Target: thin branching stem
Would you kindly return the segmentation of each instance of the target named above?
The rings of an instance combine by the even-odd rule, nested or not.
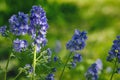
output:
[[[116,70],[117,66],[117,58],[116,58],[113,70],[112,74],[110,78],[110,80],[112,80]]]
[[[21,69],[14,79],[15,80],[19,77],[22,72],[22,71]]]
[[[11,52],[7,61],[7,63],[5,67],[5,71],[4,80],[8,79],[7,78],[7,74],[9,62],[11,57]]]
[[[60,76],[60,79],[58,80],[62,80],[63,74],[65,69],[71,55],[72,55],[72,51],[68,56],[64,66],[62,72]]]
[[[45,51],[44,51],[40,53],[39,57],[36,58],[36,62],[37,61],[42,57],[44,53],[48,53]]]

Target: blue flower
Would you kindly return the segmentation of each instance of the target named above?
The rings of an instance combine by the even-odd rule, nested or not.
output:
[[[95,63],[91,65],[88,69],[88,70],[85,75],[86,76],[86,80],[98,80],[98,71],[97,64]]]
[[[30,76],[33,72],[33,68],[30,64],[26,64],[24,68],[26,71],[25,73],[29,76],[26,77],[30,77]]]
[[[76,62],[72,61],[74,62],[71,62],[72,69],[73,68],[77,67],[76,66]]]
[[[78,53],[76,53],[73,57],[73,61],[76,62],[80,62],[82,60],[82,56]]]
[[[75,32],[71,40],[66,44],[66,48],[71,51],[73,51],[82,50],[85,46],[86,45],[85,42],[87,38],[86,34],[87,34],[85,31],[81,32],[79,30],[75,30]]]
[[[48,48],[47,51],[48,56],[51,56],[52,54],[52,52],[50,48]]]
[[[71,63],[71,65],[74,69],[76,66],[77,62],[81,62],[82,58],[82,56],[78,53],[76,53],[75,55],[74,53],[73,60]]]
[[[46,34],[48,27],[48,25],[45,11],[43,10],[41,6],[33,6],[30,13],[31,13],[30,16],[30,27],[36,27],[36,29],[40,31],[37,31],[41,34],[44,34],[42,35]]]
[[[31,23],[34,27],[35,26],[39,28],[42,28],[43,32],[45,27],[46,28],[48,28],[46,14],[44,10],[43,10],[41,6],[33,6],[30,12],[31,13],[30,16],[30,25]],[[47,29],[45,29],[45,30],[46,30]]]
[[[24,12],[19,12],[18,15],[15,15],[11,16],[11,18],[9,20],[11,32],[15,35],[25,35],[28,31],[29,27],[28,26],[28,19],[29,19],[27,14],[22,13]]]
[[[118,59],[119,64],[120,62],[120,36],[117,36],[117,39],[113,41],[113,44],[109,52],[109,55],[107,57],[107,61],[111,62],[112,61],[116,58],[117,59]]]
[[[4,26],[0,27],[0,34],[3,36],[5,36],[7,26]]]
[[[30,64],[26,64],[24,68],[24,69],[28,69],[32,66]]]
[[[54,56],[54,60],[55,62],[59,59],[58,58],[57,56]]]
[[[102,61],[99,59],[89,67],[85,75],[86,76],[86,80],[98,80],[98,72],[102,70],[103,64],[102,66]]]
[[[54,80],[54,74],[50,73],[52,74],[48,74],[48,77],[47,75],[46,80]]]
[[[103,69],[103,64],[101,60],[102,59],[97,59],[95,63],[97,64],[97,67],[99,71]]]
[[[47,41],[48,40],[44,37],[46,36],[40,35],[36,37],[34,41],[33,45],[37,45],[37,50],[35,51],[40,52],[42,46],[43,47],[46,45]]]
[[[23,51],[27,48],[28,44],[26,40],[21,40],[17,39],[13,41],[13,45],[14,51],[19,52]]]

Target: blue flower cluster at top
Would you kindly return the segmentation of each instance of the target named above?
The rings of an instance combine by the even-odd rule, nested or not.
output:
[[[109,54],[107,58],[107,61],[111,62],[111,61],[115,60],[115,57],[117,59],[120,64],[120,36],[117,36],[117,39],[113,41],[113,44],[110,51],[109,50]]]
[[[78,50],[82,50],[85,46],[85,42],[87,38],[86,34],[87,34],[85,31],[81,32],[79,30],[75,30],[75,32],[71,40],[66,44],[66,48],[72,52]]]
[[[31,13],[30,16],[30,24],[29,33],[33,36],[31,37],[35,40],[34,45],[37,45],[37,52],[39,52],[41,48],[41,46],[45,46],[47,42],[46,36],[47,28],[48,30],[48,25],[47,21],[46,14],[43,9],[39,6],[33,6],[30,12]]]
[[[18,12],[18,14],[16,15],[11,16],[9,20],[10,28],[9,28],[11,33],[14,35],[19,36],[23,35],[28,34],[31,36],[31,41],[34,41],[30,43],[32,44],[28,44],[34,46],[36,45],[37,46],[36,49],[37,52],[40,52],[41,48],[45,46],[47,42],[46,35],[48,27],[48,25],[45,11],[43,9],[41,6],[33,6],[31,10],[30,11],[30,15],[26,14],[22,12]],[[17,39],[16,41],[15,39],[13,43],[14,51],[19,52],[21,52],[24,47],[24,51],[26,47],[27,48],[28,45],[27,42],[28,41],[22,40]],[[1,27],[0,28],[0,32],[3,36],[4,35],[7,27],[5,26]]]

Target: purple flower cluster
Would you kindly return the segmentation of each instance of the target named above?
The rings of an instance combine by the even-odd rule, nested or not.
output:
[[[33,6],[31,10],[30,19],[30,24],[33,26],[35,26],[41,29],[41,31],[43,31],[47,32],[45,31],[46,29],[44,28],[48,28],[47,20],[46,15],[46,14],[43,9],[39,6]],[[44,33],[45,32],[43,32],[43,33]]]
[[[97,80],[98,78],[98,71],[97,64],[95,63],[91,65],[86,73],[86,74],[85,77],[86,75],[86,80]]]
[[[26,74],[32,74],[33,72],[33,68],[30,64],[26,64],[24,68],[26,70]],[[28,75],[28,77],[29,77],[29,76]]]
[[[72,60],[71,64],[73,68],[76,67],[76,63],[81,61],[82,60],[82,56],[78,53],[76,53],[77,52],[75,51],[81,50],[85,47],[86,43],[85,43],[87,38],[86,34],[88,34],[84,31],[80,32],[80,31],[76,29],[74,33],[74,35],[73,35],[71,40],[67,42],[66,47],[66,48],[72,52],[73,52],[77,54],[74,55],[73,58],[73,62]]]
[[[66,44],[66,48],[71,51],[74,52],[72,51],[81,50],[85,47],[85,42],[87,38],[86,34],[87,34],[85,31],[81,32],[79,30],[75,30],[75,32],[71,40]]]
[[[33,37],[34,41],[33,45],[37,45],[37,52],[40,52],[41,47],[44,47],[46,44],[47,43],[46,34],[48,28],[47,17],[46,19],[46,14],[43,9],[39,6],[33,6],[30,12],[30,26],[28,31],[31,36],[32,34],[32,39]]]
[[[54,74],[50,73],[52,74],[48,74],[48,77],[47,75],[46,80],[54,80]]]
[[[28,44],[26,40],[22,40],[16,39],[16,41],[15,39],[13,43],[14,45],[13,46],[15,51],[17,52],[21,52],[21,51],[26,49],[28,45]]]
[[[46,35],[48,27],[48,25],[45,11],[43,10],[41,6],[33,6],[30,12],[30,15],[26,14],[25,14],[22,12],[18,12],[18,15],[14,15],[9,19],[10,27],[10,33],[11,31],[14,35],[18,36],[28,34],[31,36],[31,41],[34,41],[29,45],[33,44],[31,45],[34,46],[36,45],[36,51],[39,52],[40,52],[41,48],[45,46],[47,42]],[[22,42],[22,40],[15,40],[13,44],[14,45],[14,49],[16,52],[20,52],[23,48],[20,44],[24,44]],[[6,28],[4,27],[2,28],[1,26],[0,31],[3,34],[4,33]],[[25,48],[28,47],[24,45]],[[26,42],[27,44],[27,41]]]
[[[7,26],[1,26],[0,29],[0,34],[3,36],[5,36]]]
[[[120,64],[120,36],[117,36],[117,39],[113,41],[113,44],[110,51],[109,52],[109,56],[108,54],[107,61],[109,61],[110,62],[116,59],[117,59]]]
[[[103,67],[102,62],[99,58],[98,60],[89,67],[88,70],[85,75],[86,76],[86,80],[98,80],[98,73],[102,68]]]
[[[82,56],[78,53],[77,53],[73,56],[73,60],[72,63],[71,63],[73,68],[76,67],[76,63],[79,62],[81,62],[82,58]]]
[[[28,31],[29,26],[28,28],[28,22],[29,18],[27,14],[25,14],[22,12],[18,12],[18,15],[15,15],[11,16],[10,20],[9,18],[10,28],[10,29],[13,34],[18,36],[19,35],[25,35]]]

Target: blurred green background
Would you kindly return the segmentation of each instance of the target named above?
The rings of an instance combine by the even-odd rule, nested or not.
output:
[[[120,0],[0,0],[0,26],[4,25],[8,25],[8,20],[13,14],[17,14],[20,11],[27,13],[29,13],[30,10],[33,5],[41,5],[45,10],[47,15],[49,26],[48,32],[47,35],[48,42],[47,47],[54,49],[56,48],[58,41],[61,46],[61,48],[59,52],[58,51],[58,55],[60,55],[62,60],[65,60],[66,56],[69,52],[66,50],[65,46],[68,40],[70,40],[74,32],[74,29],[85,30],[87,31],[88,35],[87,45],[86,46],[84,50],[80,52],[82,54],[83,58],[82,62],[78,64],[76,68],[71,70],[66,69],[63,80],[85,80],[85,73],[90,65],[95,62],[98,58],[102,60],[103,64],[103,69],[101,73],[99,75],[99,80],[109,80],[111,73],[111,67],[114,65],[106,61],[106,58],[111,47],[112,43],[112,42],[116,37],[116,36],[120,34]],[[6,59],[7,59],[10,52],[10,48],[12,44],[9,40],[0,36],[0,65],[2,69],[6,64]],[[17,65],[19,64],[15,61],[11,59],[10,63],[8,75],[10,78],[16,75]],[[59,77],[61,72],[57,71],[55,74],[55,80],[58,80]],[[118,74],[114,76],[114,80],[120,80],[120,75]],[[2,74],[0,71],[0,80],[2,80]]]

